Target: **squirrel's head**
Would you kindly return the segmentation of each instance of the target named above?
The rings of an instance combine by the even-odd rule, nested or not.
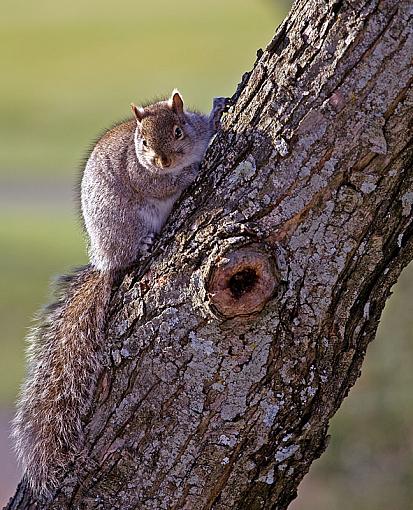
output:
[[[202,115],[185,111],[183,99],[178,90],[174,89],[170,98],[145,107],[137,107],[133,104],[131,105],[137,124],[135,143],[137,158],[142,165],[153,172],[177,172],[194,163],[201,160],[210,139],[210,130],[207,118]]]

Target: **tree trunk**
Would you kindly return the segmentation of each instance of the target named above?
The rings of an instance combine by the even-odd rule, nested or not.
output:
[[[367,346],[374,337],[385,301],[402,269],[413,257],[412,82],[413,28],[411,0],[298,0],[264,52],[260,52],[253,71],[244,75],[218,135],[208,153],[201,175],[175,210],[149,265],[127,276],[113,296],[102,372],[90,412],[85,419],[85,448],[50,502],[37,504],[23,480],[7,509],[165,509],[172,510],[285,509],[296,495],[297,487],[313,461],[326,449],[328,423],[358,377]]]

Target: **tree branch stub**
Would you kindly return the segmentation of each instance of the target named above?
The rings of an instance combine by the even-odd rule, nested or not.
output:
[[[255,245],[250,245],[222,255],[216,260],[207,283],[207,293],[210,303],[222,317],[229,318],[237,316],[256,314],[261,311],[274,294],[279,280],[274,259],[266,250]]]

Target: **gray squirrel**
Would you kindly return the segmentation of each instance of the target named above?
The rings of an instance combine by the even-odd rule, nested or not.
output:
[[[80,189],[81,206],[84,222],[89,238],[90,264],[68,276],[62,277],[56,292],[57,301],[43,310],[28,338],[28,372],[21,391],[13,424],[15,447],[29,483],[35,494],[47,496],[57,487],[59,480],[81,449],[82,439],[82,417],[87,409],[100,369],[99,353],[104,345],[106,315],[113,284],[120,272],[128,268],[149,251],[155,237],[160,231],[180,195],[194,180],[204,153],[219,125],[219,120],[225,105],[224,98],[216,98],[209,116],[186,110],[180,93],[175,88],[170,98],[144,107],[131,106],[135,118],[117,125],[105,133],[96,143],[87,161],[82,177]]]

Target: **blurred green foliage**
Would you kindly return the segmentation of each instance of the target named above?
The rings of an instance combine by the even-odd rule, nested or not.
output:
[[[11,179],[18,173],[25,177],[29,169],[35,176],[46,175],[53,177],[71,172],[83,155],[84,149],[101,129],[130,114],[129,102],[141,102],[160,95],[169,94],[174,86],[179,88],[187,102],[205,110],[210,107],[212,96],[232,95],[243,72],[251,68],[258,48],[267,44],[286,10],[285,2],[238,0],[209,0],[205,2],[154,0],[147,2],[132,0],[119,0],[115,3],[99,0],[60,2],[45,0],[30,2],[19,0],[3,0],[0,20],[0,58],[2,69],[0,84],[0,139],[4,149],[0,153],[0,172]]]
[[[257,49],[266,45],[287,10],[288,1],[262,0],[211,0],[204,2],[154,0],[143,3],[135,0],[70,2],[3,0],[0,21],[0,58],[2,69],[0,84],[0,278],[2,283],[0,297],[1,346],[0,367],[0,406],[11,405],[23,373],[24,338],[34,313],[47,299],[50,278],[86,261],[84,241],[73,207],[61,198],[55,184],[70,188],[77,178],[77,168],[89,144],[104,127],[129,114],[129,103],[142,101],[168,93],[176,85],[189,103],[207,111],[214,95],[232,95],[243,73],[252,67]],[[413,494],[413,270],[413,265],[404,272],[386,309],[377,339],[369,348],[361,379],[332,422],[330,446],[306,479],[292,508],[300,510],[405,510],[412,508]],[[10,183],[25,190],[16,196],[9,193]]]
[[[0,231],[1,247],[1,257],[0,276],[3,290],[0,294],[0,313],[2,354],[0,358],[0,405],[13,402],[17,388],[23,376],[23,360],[24,340],[34,314],[48,298],[49,283],[54,276],[69,271],[72,267],[86,262],[81,229],[77,223],[74,214],[54,208],[41,206],[35,210],[22,204],[19,209],[1,207]]]

